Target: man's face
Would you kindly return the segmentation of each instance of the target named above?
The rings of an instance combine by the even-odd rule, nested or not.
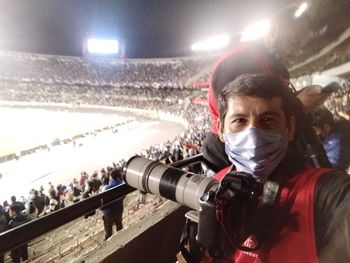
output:
[[[286,133],[290,142],[293,139],[295,123],[293,115],[288,122],[282,107],[282,102],[281,98],[274,98],[267,100],[262,98],[258,98],[246,96],[236,96],[228,100],[228,111],[222,124],[219,120],[219,135],[221,140],[224,141],[224,135],[233,132],[240,132],[252,127],[267,130],[280,131],[278,132]]]

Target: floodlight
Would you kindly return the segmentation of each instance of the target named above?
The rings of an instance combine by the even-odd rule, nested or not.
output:
[[[111,40],[101,39],[88,39],[87,45],[88,51],[89,53],[100,54],[118,54],[119,50],[119,44],[117,40],[109,39]]]
[[[245,28],[241,34],[241,38],[240,41],[242,42],[251,41],[260,38],[266,34],[267,34],[270,28],[270,21],[266,19],[263,19]]]
[[[191,45],[191,49],[194,51],[204,51],[217,50],[225,47],[229,44],[230,40],[230,36],[228,35],[218,35],[211,37],[202,41],[195,43]]]
[[[305,11],[307,8],[307,3],[305,2],[303,2],[295,12],[294,15],[295,19],[296,18],[300,17]]]

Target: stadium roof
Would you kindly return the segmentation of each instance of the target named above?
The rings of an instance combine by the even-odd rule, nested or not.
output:
[[[88,35],[96,37],[118,37],[125,40],[127,57],[164,57],[185,56],[191,53],[190,47],[193,42],[209,35],[225,32],[232,33],[239,32],[253,20],[267,17],[288,4],[296,1],[278,0],[253,1],[249,0],[242,1],[186,0],[124,0],[119,1],[107,0],[62,0],[58,1],[50,0],[5,0],[1,2],[0,15],[0,49],[62,55],[81,55],[83,38]]]
[[[125,40],[127,58],[152,58],[181,57],[195,54],[191,50],[191,44],[209,36],[219,34],[226,34],[235,35],[254,22],[258,20],[271,17],[278,11],[290,5],[299,6],[304,0],[223,0],[217,1],[211,0],[96,0],[2,0],[0,6],[0,49],[36,53],[81,56],[82,52],[83,39],[89,37],[117,38]],[[346,0],[305,0],[308,4],[307,12],[313,26],[313,37],[288,65],[292,77],[300,76],[342,65],[350,59],[350,2]],[[350,77],[347,72],[342,76]]]

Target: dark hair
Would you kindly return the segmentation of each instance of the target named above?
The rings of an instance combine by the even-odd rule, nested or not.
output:
[[[35,212],[35,207],[32,201],[31,203],[30,201],[29,206],[29,213],[31,214]]]
[[[20,212],[20,206],[17,204],[13,204],[15,205],[11,205],[9,208],[9,209],[17,214]]]
[[[291,116],[294,114],[292,106],[293,105],[292,101],[296,99],[291,90],[288,89],[280,83],[277,79],[270,75],[264,74],[245,74],[238,77],[233,81],[227,84],[222,90],[219,96],[219,105],[220,121],[223,123],[227,113],[228,107],[228,99],[238,96],[246,96],[266,99],[268,100],[274,98],[281,98],[282,102],[282,108],[285,114],[287,121],[289,121]]]
[[[110,174],[110,176],[114,179],[118,179],[116,178],[122,179],[121,173],[121,169],[114,169]]]
[[[322,129],[327,123],[330,127],[334,127],[335,123],[335,121],[332,112],[327,109],[328,108],[322,107],[320,107],[311,112],[310,116],[311,118],[311,125]]]
[[[92,180],[88,180],[87,183],[87,185],[89,189],[93,189],[94,187],[94,182]]]

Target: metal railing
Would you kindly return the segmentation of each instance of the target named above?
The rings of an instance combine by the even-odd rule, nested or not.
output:
[[[39,236],[57,228],[92,211],[102,207],[120,198],[121,198],[135,190],[135,189],[124,183],[124,184],[118,186],[105,192],[100,193],[66,207],[34,220],[7,231],[0,234],[0,254],[4,253]]]
[[[57,228],[70,222],[75,219],[79,218],[92,211],[101,208],[106,205],[117,200],[134,191],[135,189],[124,183],[116,187],[105,192],[100,193],[61,209],[34,220],[28,222],[15,228],[9,230],[0,234],[0,255],[27,242]],[[205,163],[202,153],[183,160],[171,164],[172,167],[181,168],[197,163]]]

